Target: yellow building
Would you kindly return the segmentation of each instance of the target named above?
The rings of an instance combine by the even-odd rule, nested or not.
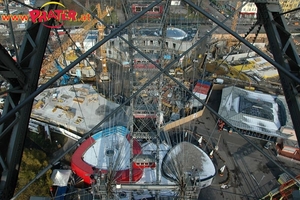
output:
[[[261,57],[255,57],[251,58],[248,58],[247,61],[255,66],[255,68],[246,72],[245,70],[244,72],[249,75],[254,75],[257,77],[262,78],[266,80],[270,80],[278,78],[278,70],[270,63],[263,58]]]
[[[249,3],[243,2],[244,5],[241,10],[239,14],[239,16],[240,18],[249,17],[253,16],[252,17],[256,18],[257,13],[257,9],[255,4],[252,2],[247,2]],[[281,4],[282,12],[286,12],[296,8],[299,6],[300,6],[300,0],[279,0],[280,6]],[[287,17],[291,16],[290,15],[290,13],[288,13],[284,16]]]
[[[255,62],[251,61],[243,60],[245,61],[236,61],[238,60],[231,62],[230,65],[233,69],[234,68],[238,71],[246,71],[253,70],[255,67]]]
[[[300,5],[300,0],[279,0],[280,4],[282,8],[282,11],[285,12],[289,11],[296,8]],[[290,15],[290,13],[286,14],[286,17],[289,17]]]

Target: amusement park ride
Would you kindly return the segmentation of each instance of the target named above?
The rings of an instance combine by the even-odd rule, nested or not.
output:
[[[109,35],[105,37],[101,37],[102,40],[68,66],[67,66],[45,84],[38,87],[38,81],[50,32],[50,29],[43,25],[44,23],[50,26],[54,23],[52,20],[42,23],[31,24],[30,28],[28,28],[19,52],[17,56],[17,62],[12,59],[3,46],[0,46],[0,74],[11,84],[11,88],[7,91],[7,95],[0,123],[0,174],[1,178],[0,189],[0,199],[12,199],[18,178],[18,174],[26,135],[28,125],[34,97],[56,81],[60,77],[110,39],[117,35],[121,31],[154,7],[163,1],[157,0],[120,26]],[[300,125],[298,121],[300,117],[299,86],[300,81],[299,68],[300,64],[299,57],[290,34],[287,30],[286,20],[282,14],[278,0],[252,0],[256,5],[258,9],[259,23],[263,24],[269,39],[270,49],[274,56],[274,60],[267,56],[236,33],[208,13],[203,9],[197,6],[189,0],[184,0],[188,5],[212,20],[212,21],[242,42],[251,49],[259,54],[276,67],[278,70],[286,99],[299,143],[300,139]],[[167,72],[172,67],[167,65],[164,69],[160,69],[160,74]],[[48,10],[55,9],[57,5],[50,3]],[[103,69],[103,79],[107,79],[107,70]],[[102,57],[102,66],[106,64]],[[124,105],[130,101],[134,96],[126,101]],[[180,56],[174,61],[177,61],[182,57]],[[226,119],[221,119],[227,124]],[[83,136],[80,142],[86,138]],[[116,112],[122,108],[115,111]]]

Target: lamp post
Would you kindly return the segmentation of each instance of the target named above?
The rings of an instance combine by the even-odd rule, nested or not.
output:
[[[219,136],[217,143],[215,147],[215,150],[218,151],[219,146],[218,146],[220,141],[221,135],[220,133]]]

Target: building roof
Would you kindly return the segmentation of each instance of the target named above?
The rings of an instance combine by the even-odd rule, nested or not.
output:
[[[82,158],[84,162],[85,162],[100,169],[108,170],[109,168],[110,160],[115,163],[118,162],[117,170],[121,170],[128,169],[130,161],[130,146],[129,142],[126,138],[126,135],[130,132],[124,127],[113,127],[102,131],[92,136],[95,142],[91,147],[87,149]],[[116,160],[121,157],[123,159]]]
[[[276,77],[278,76],[278,72],[277,68],[276,68],[271,64],[263,58],[261,57],[252,57],[254,58],[249,58],[246,60],[255,64],[255,69],[251,71],[260,77],[264,78],[265,79]]]
[[[129,182],[129,177],[130,155],[129,130],[122,126],[115,126],[100,131],[95,134],[91,137],[86,140],[77,148],[72,157],[71,167],[74,172],[80,177],[85,181],[83,182],[90,184],[92,180],[91,175],[100,172],[106,175],[109,169],[113,169],[115,172],[114,178],[116,182]],[[132,176],[132,181],[135,182],[141,178],[144,170],[138,167],[133,167]],[[134,156],[141,153],[141,146],[137,141],[133,139],[132,150]]]
[[[287,137],[278,130],[288,122],[287,117],[288,113],[282,99],[278,98],[277,96],[266,94],[256,91],[255,92],[242,89],[237,87],[232,86],[223,89],[222,94],[221,101],[218,113],[227,120],[235,127],[243,130],[247,130],[271,136],[280,137]]]
[[[177,40],[181,40],[187,37],[187,33],[181,29],[177,28],[173,28],[173,27],[171,28],[167,28],[166,36],[169,38],[171,38]]]
[[[71,170],[55,169],[54,169],[52,174],[51,177],[52,182],[53,180],[53,185],[55,186],[64,187],[62,186],[67,186],[69,181],[70,175],[71,177],[72,172]]]
[[[171,177],[169,177],[169,171],[166,165],[170,164],[171,160],[175,159],[177,163],[172,163],[172,166],[183,167],[184,172],[198,169],[198,172],[201,176],[201,180],[211,179],[215,175],[216,171],[214,166],[211,160],[206,153],[192,143],[184,142],[177,144],[170,152],[171,146],[163,142],[158,145],[156,143],[150,142],[141,143],[134,139],[132,146],[133,159],[132,172],[132,183],[141,184],[146,184],[157,183],[157,178],[161,181],[157,184],[168,185],[172,185],[176,186],[179,183]],[[115,178],[116,183],[129,183],[130,157],[131,149],[129,131],[127,128],[120,126],[115,126],[99,131],[91,137],[86,140],[77,148],[72,157],[71,167],[73,171],[87,183],[91,183],[92,179],[91,175],[97,173],[106,174],[112,168],[115,172]],[[156,158],[157,151],[159,154],[159,164],[156,166],[156,164],[146,165]],[[161,191],[167,193],[173,192],[167,189]],[[182,159],[186,152],[189,156],[185,159]],[[160,168],[156,172],[156,167]]]
[[[188,36],[186,32],[183,30],[178,28],[172,27],[168,27],[166,33],[166,37],[169,38],[176,40],[181,40],[187,37]],[[157,28],[142,28],[138,30],[139,34],[146,36],[160,36],[162,35],[162,31]]]
[[[199,173],[200,179],[202,181],[206,180],[215,176],[216,172],[214,165],[208,155],[200,148],[191,143],[185,142],[181,142],[172,148],[166,155],[162,164],[162,168],[165,175],[170,179],[175,181],[180,179],[183,174],[194,174],[195,172]],[[181,174],[177,173],[181,171]]]
[[[144,170],[143,177],[136,183],[155,183],[157,179],[156,170],[154,170],[150,168],[145,168]],[[154,152],[156,153],[157,146],[156,144],[151,142],[148,142],[142,145],[142,150],[143,154],[148,155],[150,155],[154,153]],[[169,150],[170,148],[170,146],[164,143],[160,143],[162,144],[159,144],[159,166],[161,166],[163,158]],[[161,175],[161,170],[159,170],[159,174],[160,184],[175,184],[174,182],[170,181],[162,176]]]
[[[211,83],[207,81],[202,80],[198,80],[198,81],[193,90],[193,93],[200,99],[205,101],[210,91],[211,85]],[[190,100],[192,108],[193,107],[198,107],[202,106],[202,103],[198,101],[198,100],[193,97]]]
[[[87,36],[88,37],[84,40],[96,40],[97,39],[97,35],[91,35]]]
[[[133,55],[134,59],[141,60],[146,60],[144,61],[148,60],[143,56],[140,54],[138,53]],[[156,61],[158,59],[158,55],[156,54],[146,54],[151,60]]]
[[[60,126],[79,133],[84,133],[90,130],[102,120],[111,112],[120,105],[106,99],[98,94],[91,85],[85,84],[78,84],[71,86],[63,86],[55,88],[46,89],[36,97],[33,107],[31,117],[54,125]],[[114,115],[115,116],[101,125],[102,128],[114,125],[126,125],[127,123],[129,110],[128,106],[123,109]]]

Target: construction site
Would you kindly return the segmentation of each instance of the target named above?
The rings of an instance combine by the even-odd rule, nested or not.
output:
[[[0,136],[2,145],[0,155],[1,186],[0,199],[21,199],[29,197],[33,200],[40,199],[235,199],[298,199],[299,195],[299,129],[295,122],[297,118],[298,84],[299,78],[295,72],[299,66],[298,35],[281,30],[290,30],[281,12],[282,2],[262,1],[222,3],[216,0],[192,1],[188,0],[144,1],[127,0],[122,2],[82,0],[45,2],[18,2],[11,4],[0,2],[10,15],[9,10],[20,8],[23,12],[38,12],[41,7],[48,16],[36,23],[28,19],[25,29],[21,31],[13,27],[15,22],[5,25],[10,32],[23,36],[23,40],[4,46],[10,38],[4,38],[1,44],[0,56],[3,104],[0,121]],[[46,152],[48,165],[37,171],[33,179],[21,183],[13,173],[11,167],[22,164],[16,171],[23,173],[22,151],[17,146],[27,149],[29,139],[31,148]],[[51,175],[52,185],[42,186],[51,188],[48,194],[27,194],[38,178],[44,175],[48,170]],[[65,13],[76,13],[77,22],[49,15],[60,10]],[[260,18],[243,19],[248,8],[255,7]],[[44,145],[55,145],[53,152],[44,151]],[[270,27],[273,19],[280,27]],[[28,129],[28,135],[16,136]],[[284,56],[279,56],[279,50],[284,51]],[[42,138],[42,143],[33,138]],[[16,155],[16,159],[11,159],[10,155]],[[12,184],[13,190],[7,190]],[[16,142],[9,144],[16,137]]]

